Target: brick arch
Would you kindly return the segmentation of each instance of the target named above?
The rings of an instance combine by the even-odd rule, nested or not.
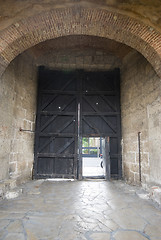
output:
[[[41,13],[41,14],[24,19],[8,27],[0,33],[0,73],[2,74],[9,63],[19,54],[31,47],[41,42],[63,36],[74,35],[85,35],[102,37],[111,39],[125,44],[137,50],[150,62],[160,77],[161,75],[161,35],[152,28],[134,19],[118,13],[116,13],[101,9],[93,9],[76,6],[74,7],[56,9]]]

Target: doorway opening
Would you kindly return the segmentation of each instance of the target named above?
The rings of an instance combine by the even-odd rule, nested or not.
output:
[[[105,177],[103,163],[102,144],[102,138],[100,137],[83,137],[82,140],[82,166],[83,164],[82,170],[82,174],[83,178],[101,178],[103,179]]]

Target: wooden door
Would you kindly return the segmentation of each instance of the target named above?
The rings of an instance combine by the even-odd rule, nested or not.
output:
[[[121,178],[121,149],[120,145],[121,139],[121,127],[120,121],[121,117],[120,112],[120,82],[119,71],[117,68],[116,70],[107,72],[84,72],[82,80],[82,90],[81,94],[82,112],[81,116],[82,126],[82,130],[81,135],[84,137],[109,137],[110,147],[110,173],[113,178]]]
[[[39,75],[38,101],[36,127],[35,144],[35,151],[34,174],[35,178],[48,178],[52,177],[69,178],[77,178],[81,179],[82,170],[81,147],[81,141],[82,137],[109,137],[110,143],[110,175],[117,178],[121,176],[121,166],[120,143],[121,138],[120,121],[120,90],[119,86],[120,82],[118,70],[106,72],[87,72],[82,70],[76,71],[54,71],[40,68]]]
[[[36,132],[35,143],[35,161],[34,172],[35,178],[77,178],[77,142],[78,138],[77,131],[77,85],[77,81],[75,73],[71,72],[55,71],[46,70],[40,67],[39,76],[38,101],[37,116]]]

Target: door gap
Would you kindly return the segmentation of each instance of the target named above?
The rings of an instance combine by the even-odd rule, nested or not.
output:
[[[82,140],[82,176],[85,180],[86,178],[97,179],[103,179],[105,178],[105,174],[103,166],[102,149],[102,142],[103,138],[99,137],[83,137]]]

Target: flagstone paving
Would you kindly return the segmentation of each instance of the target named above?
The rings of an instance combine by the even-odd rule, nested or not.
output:
[[[102,180],[80,181],[50,181],[38,180],[29,182],[21,186],[22,190],[22,194],[14,199],[7,200],[5,199],[0,201],[0,240],[147,240],[157,240],[161,239],[161,210],[155,206],[151,200],[141,199],[136,193],[140,189],[128,185],[121,181],[115,181],[107,182]]]

